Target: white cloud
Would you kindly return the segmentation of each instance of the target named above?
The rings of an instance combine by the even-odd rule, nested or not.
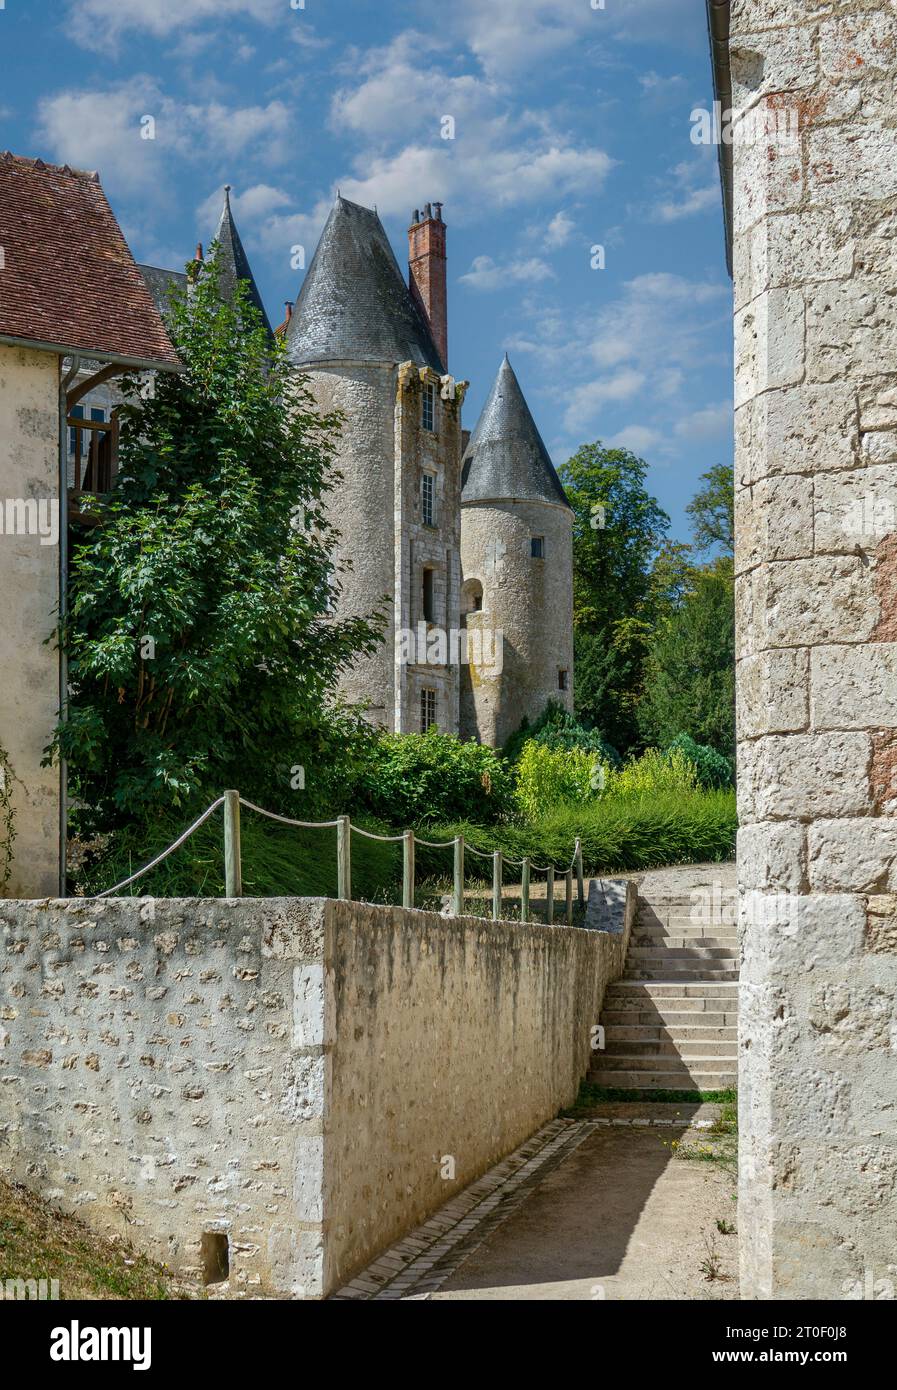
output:
[[[265,183],[258,183],[242,191],[232,190],[230,196],[231,205],[239,228],[250,227],[267,218],[276,211],[289,206],[292,200],[285,191]],[[223,188],[217,187],[202,203],[197,210],[198,225],[210,228],[210,234],[216,228],[223,204]]]
[[[546,231],[543,244],[546,250],[558,249],[564,246],[569,240],[575,226],[574,222],[563,210],[559,210],[551,220]]]
[[[507,288],[516,283],[523,282],[535,282],[555,277],[555,273],[550,265],[539,258],[534,257],[498,263],[486,254],[475,258],[470,271],[459,277],[459,282],[477,291],[493,291]]]
[[[643,456],[650,451],[656,450],[664,442],[664,435],[659,431],[650,427],[634,424],[624,427],[608,440],[608,444],[613,447],[628,449],[637,454]]]
[[[651,210],[652,217],[659,222],[670,223],[719,207],[721,198],[718,172],[714,161],[702,156],[678,163],[673,167],[667,180],[668,192],[657,201]],[[708,161],[712,167],[708,168]]]
[[[165,180],[171,156],[189,162],[215,163],[227,170],[229,163],[246,156],[265,163],[281,160],[289,151],[288,135],[293,124],[288,106],[275,100],[264,106],[233,107],[217,100],[203,103],[180,103],[165,93],[152,78],[141,76],[105,90],[84,91],[72,89],[42,100],[38,108],[38,138],[45,142],[58,162],[82,168],[96,168],[105,182],[126,193],[149,192]],[[153,138],[143,138],[146,117],[153,118]]]
[[[587,427],[597,418],[601,407],[610,402],[619,402],[631,399],[644,389],[646,382],[645,376],[639,371],[632,368],[625,368],[612,376],[595,379],[576,387],[567,394],[568,403],[564,416],[564,428],[573,434]]]
[[[230,20],[249,18],[267,24],[273,24],[291,15],[285,0],[71,0],[68,13],[68,28],[73,38],[83,47],[102,51],[114,48],[123,35],[129,32],[144,32],[155,38],[165,38],[180,30],[189,29],[213,20],[219,27]]]
[[[733,402],[730,400],[711,405],[690,413],[679,420],[675,426],[676,437],[689,440],[702,440],[718,438],[731,434],[733,427]]]

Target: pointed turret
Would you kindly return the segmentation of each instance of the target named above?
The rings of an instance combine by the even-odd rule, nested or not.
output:
[[[286,336],[291,360],[299,367],[327,361],[384,362],[412,362],[444,374],[444,367],[430,330],[403,277],[384,228],[376,212],[338,197],[326,224],[302,286]]]
[[[566,506],[570,505],[533,418],[513,369],[506,354],[463,458],[462,485],[462,504],[499,499],[545,501]]]
[[[243,280],[248,283],[250,301],[261,312],[268,335],[273,336],[269,319],[233,218],[230,200],[231,185],[226,185],[224,191],[224,203],[216,234],[217,248],[216,262],[220,269],[220,288],[224,297],[232,297],[238,281]]]

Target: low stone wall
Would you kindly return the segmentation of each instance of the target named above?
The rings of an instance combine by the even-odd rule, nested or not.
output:
[[[5,1172],[106,1232],[121,1233],[186,1277],[207,1278],[228,1268],[227,1293],[238,1296],[323,1297],[573,1100],[588,1065],[591,1035],[606,987],[622,970],[633,904],[630,892],[607,931],[527,926],[318,899],[0,901],[0,1162]]]

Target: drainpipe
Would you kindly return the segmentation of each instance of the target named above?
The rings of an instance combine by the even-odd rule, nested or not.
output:
[[[59,621],[61,627],[67,619],[68,607],[68,489],[67,485],[68,469],[67,397],[69,388],[80,370],[81,358],[73,354],[68,372],[60,371],[59,411],[60,417],[59,452]],[[60,754],[59,774],[60,780],[59,809],[59,897],[65,897],[67,884],[67,762]],[[59,661],[59,723],[66,722],[68,707],[68,670],[66,653],[60,644]]]
[[[729,51],[730,23],[730,0],[707,0],[707,14],[715,99],[720,102],[723,113],[732,108],[732,84]],[[733,273],[732,252],[733,230],[733,146],[720,142],[718,152],[726,243],[726,259],[730,277]]]

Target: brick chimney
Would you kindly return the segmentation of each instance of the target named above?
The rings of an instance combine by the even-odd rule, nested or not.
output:
[[[444,366],[448,370],[447,344],[446,227],[442,217],[442,203],[425,204],[423,211],[415,210],[409,233],[409,286],[413,297],[428,319],[433,337]]]

